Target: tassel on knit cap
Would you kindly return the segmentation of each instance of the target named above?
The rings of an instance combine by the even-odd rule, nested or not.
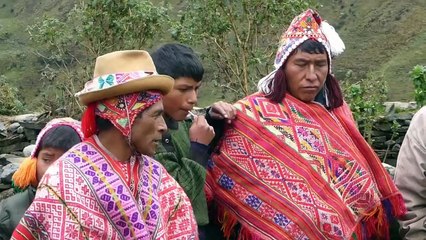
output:
[[[274,79],[277,69],[275,69],[266,76],[259,80],[258,85],[258,90],[263,93],[267,95],[271,93],[272,89],[274,89]]]
[[[93,135],[96,134],[97,129],[95,117],[96,117],[95,111],[96,109],[96,103],[90,103],[83,114],[81,124],[81,128],[83,132],[84,136],[85,139],[89,138]]]
[[[23,161],[18,169],[14,174],[12,178],[15,191],[15,192],[19,192],[24,190],[30,185],[36,187],[38,183],[37,178],[36,170],[37,160],[36,158],[28,157]]]
[[[328,22],[324,21],[322,21],[320,27],[327,40],[330,47],[330,51],[333,58],[334,57],[340,55],[345,49],[345,45],[344,43],[335,30],[333,26],[331,26]]]

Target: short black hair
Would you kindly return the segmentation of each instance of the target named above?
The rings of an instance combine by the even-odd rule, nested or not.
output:
[[[326,54],[328,55],[327,51],[324,45],[318,41],[312,39],[308,39],[299,46],[292,54],[296,53],[298,51],[305,52],[311,54]],[[287,60],[289,58],[288,56]]]
[[[46,148],[54,148],[63,150],[65,152],[75,145],[81,142],[82,140],[80,136],[74,128],[65,125],[61,125],[53,128],[46,132],[40,141],[40,145],[36,154],[38,156],[39,151]]]
[[[171,43],[163,45],[151,54],[153,60],[158,73],[170,76],[175,79],[182,77],[186,77],[194,79],[196,82],[200,82],[203,78],[204,70],[200,59],[191,48],[185,45],[177,43]]]
[[[97,115],[96,115],[95,119],[97,130],[98,131],[106,131],[114,127],[110,120],[106,119],[103,118]]]

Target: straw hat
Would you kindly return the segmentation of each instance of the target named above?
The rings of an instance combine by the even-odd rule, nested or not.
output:
[[[156,71],[155,66],[148,52],[140,50],[127,50],[125,51],[118,51],[99,56],[96,61],[93,78],[92,80],[86,83],[84,89],[77,93],[75,95],[83,105],[87,105],[93,102],[118,96],[138,92],[152,90],[156,90],[166,94],[172,89],[174,82],[173,78],[165,75],[159,75]]]

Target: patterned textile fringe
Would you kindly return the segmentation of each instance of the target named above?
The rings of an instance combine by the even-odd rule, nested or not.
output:
[[[36,186],[38,184],[36,172],[36,165],[37,159],[35,158],[28,157],[23,161],[18,169],[14,174],[12,178],[14,187],[15,188],[15,192],[19,192],[25,190],[29,185]]]
[[[240,223],[240,226],[238,232],[234,232],[238,223],[237,216],[236,218],[235,214],[226,209],[222,206],[218,206],[218,213],[219,221],[222,225],[222,231],[227,239],[231,239],[229,238],[234,234],[236,234],[238,240],[262,240],[262,238],[258,236],[255,235],[255,233],[245,226]]]
[[[391,221],[395,218],[399,218],[405,214],[406,210],[403,198],[399,193],[386,199],[382,200],[382,204],[374,209],[363,217],[362,224],[358,227],[363,229],[361,232],[358,230],[355,232],[360,233],[358,239],[375,239],[373,238],[390,240],[389,231],[389,226]]]
[[[383,239],[390,240],[389,231],[389,224],[392,219],[400,217],[404,215],[406,211],[403,199],[401,195],[397,194],[382,201],[382,205],[375,208],[364,216],[364,218],[355,230],[354,234],[352,239]],[[226,238],[229,239],[236,230],[236,226],[238,223],[237,216],[222,206],[218,206],[218,219],[222,226],[222,230]],[[240,229],[236,234],[238,240],[259,240],[262,238],[255,235],[255,233],[245,226],[241,224]]]

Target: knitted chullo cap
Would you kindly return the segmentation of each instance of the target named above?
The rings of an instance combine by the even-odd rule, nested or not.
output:
[[[294,18],[286,31],[281,36],[278,49],[274,63],[275,70],[259,81],[258,86],[259,90],[264,93],[268,93],[270,90],[270,84],[274,77],[275,71],[280,68],[294,50],[295,50],[304,42],[309,39],[312,39],[322,43],[327,51],[331,65],[331,58],[340,54],[344,51],[345,47],[343,42],[332,26],[325,21],[323,21],[317,12],[311,9],[309,9]]]
[[[26,158],[14,174],[12,178],[15,191],[21,191],[26,189],[30,185],[37,186],[36,166],[37,156],[41,149],[41,144],[45,136],[52,130],[60,126],[67,126],[73,128],[79,136],[82,141],[83,139],[83,134],[80,127],[81,123],[78,121],[71,118],[56,118],[47,123],[45,127],[39,133],[36,140],[35,147],[32,152],[30,157]]]

